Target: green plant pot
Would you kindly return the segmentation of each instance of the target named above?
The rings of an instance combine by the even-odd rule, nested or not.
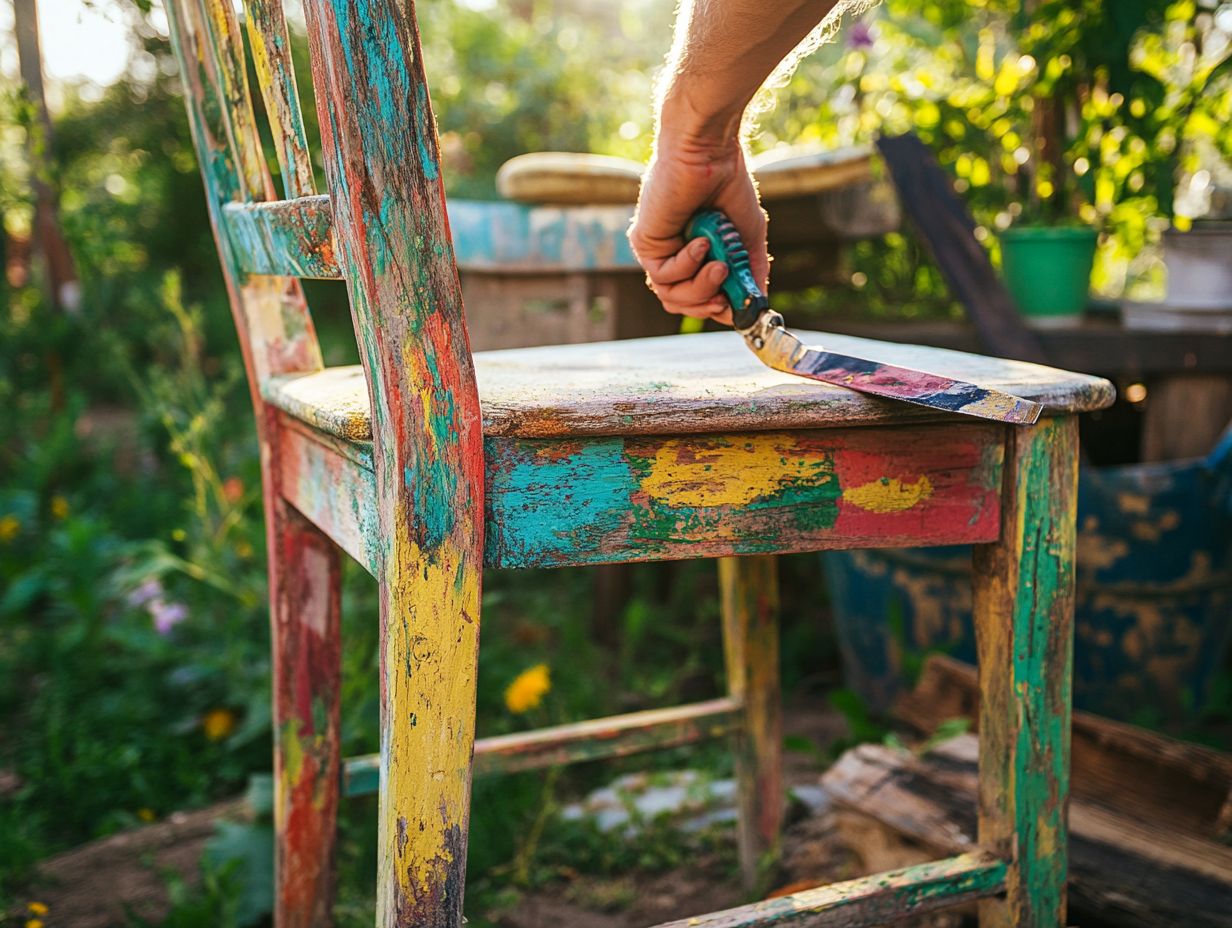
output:
[[[1042,227],[1024,226],[1007,229],[1000,236],[1003,270],[1006,284],[1020,311],[1030,318],[1051,319],[1079,316],[1086,305],[1097,239],[1097,230],[1084,227]]]

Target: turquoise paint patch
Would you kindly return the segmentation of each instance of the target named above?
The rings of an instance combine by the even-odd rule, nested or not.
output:
[[[429,118],[430,108],[426,85],[421,83],[415,87],[415,111],[416,133],[420,164],[426,180],[436,180],[440,176],[435,151],[435,128]]]
[[[549,565],[580,549],[594,549],[629,517],[628,492],[635,480],[624,454],[623,442],[619,437],[589,441],[578,452],[553,459],[537,456],[535,452],[559,444],[548,440],[519,442],[515,458],[505,460],[491,478],[487,546],[489,559],[505,566]],[[499,460],[502,456],[489,441],[488,459]]]

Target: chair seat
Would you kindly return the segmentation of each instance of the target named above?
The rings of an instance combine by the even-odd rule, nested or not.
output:
[[[486,436],[555,437],[575,435],[670,435],[786,429],[809,429],[954,417],[778,372],[764,366],[733,331],[483,352],[474,355]],[[813,332],[796,331],[806,343],[836,351],[948,375],[1041,402],[1055,412],[1080,412],[1104,407],[1113,400],[1113,387],[1103,379],[1031,364],[959,352]],[[368,441],[372,436],[368,397],[362,367],[350,366],[272,379],[263,392],[268,403],[316,428],[347,441]]]

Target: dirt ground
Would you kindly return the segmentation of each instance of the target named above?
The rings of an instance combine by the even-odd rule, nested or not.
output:
[[[86,845],[47,861],[41,869],[44,877],[34,896],[50,905],[56,928],[108,928],[131,923],[132,914],[156,925],[167,908],[167,872],[178,872],[191,885],[197,878],[196,864],[217,820],[242,815],[242,800],[199,811],[177,815],[159,823]],[[734,906],[748,901],[731,875],[730,862],[702,855],[686,867],[659,874],[603,879],[583,875],[522,896],[515,905],[494,915],[501,928],[547,928],[564,924],[576,928],[635,928]],[[797,803],[784,837],[782,863],[773,883],[774,895],[862,875],[856,853],[844,843],[833,809],[811,812]],[[786,706],[785,731],[821,746],[830,745],[845,734],[843,719],[820,699]],[[787,752],[785,775],[788,787],[815,787],[822,770],[818,759],[807,754]],[[959,928],[961,917],[945,913],[909,922],[921,928]]]

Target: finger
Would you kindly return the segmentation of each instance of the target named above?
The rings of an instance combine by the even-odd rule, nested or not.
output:
[[[680,305],[695,305],[711,301],[720,293],[720,289],[729,272],[726,265],[719,261],[711,261],[693,276],[677,283],[662,284],[652,278],[653,289],[663,302],[670,302]]]
[[[709,241],[704,237],[698,237],[689,242],[685,247],[658,263],[651,260],[648,267],[649,276],[657,285],[668,285],[689,280],[695,277],[705,261],[709,252]]]
[[[708,320],[713,320],[719,324],[728,325],[732,323],[730,306],[725,299],[721,298],[698,304],[682,304],[670,303],[664,305],[665,310],[672,314]]]

